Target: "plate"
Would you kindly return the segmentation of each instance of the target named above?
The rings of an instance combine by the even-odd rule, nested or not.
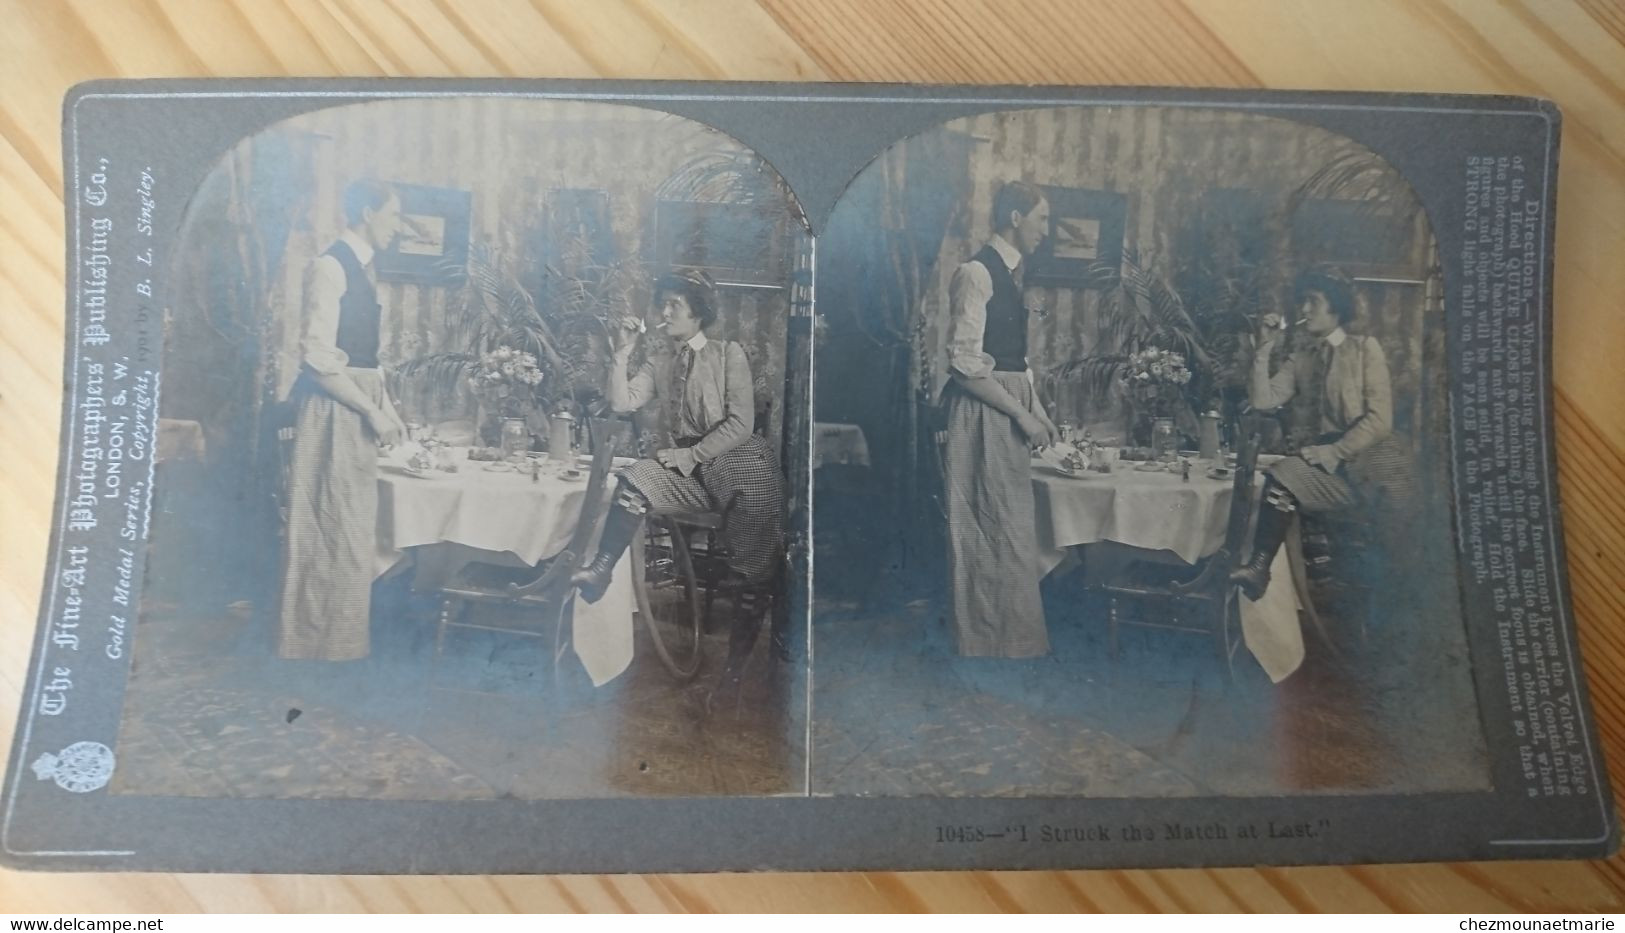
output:
[[[495,472],[513,472],[514,468],[511,464],[501,461],[487,463],[484,468],[486,471]]]
[[[1166,472],[1163,465],[1154,461],[1147,461],[1141,463],[1135,467],[1135,472]]]
[[[1064,475],[1073,475],[1073,471],[1069,470],[1066,465],[1069,460],[1082,461],[1082,455],[1073,444],[1063,442],[1059,442],[1039,450],[1037,456],[1040,461]]]
[[[1235,472],[1229,469],[1211,468],[1204,473],[1208,478],[1216,480],[1230,480],[1234,478]]]
[[[1043,463],[1042,466],[1050,472],[1058,476],[1065,478],[1079,480],[1087,480],[1092,479],[1099,475],[1087,470],[1083,471],[1072,471],[1053,464]]]

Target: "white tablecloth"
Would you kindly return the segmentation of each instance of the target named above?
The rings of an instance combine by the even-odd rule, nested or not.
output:
[[[1137,471],[1129,462],[1118,462],[1112,474],[1088,473],[1081,477],[1066,476],[1035,460],[1033,470],[1037,531],[1047,574],[1065,559],[1065,548],[1109,542],[1191,564],[1222,546],[1233,492],[1232,481],[1209,479],[1195,464],[1188,483],[1177,473]],[[1257,603],[1241,598],[1242,639],[1274,682],[1278,682],[1296,670],[1304,658],[1304,644],[1298,616],[1299,599],[1292,586],[1286,548],[1282,548],[1272,566],[1272,584]]]
[[[481,462],[462,461],[459,473],[421,478],[406,474],[396,463],[380,460],[376,574],[383,575],[405,558],[407,548],[449,544],[502,555],[530,566],[561,551],[569,543],[586,497],[586,479],[568,481],[544,472],[536,482],[527,474],[485,471]],[[623,557],[604,596],[594,605],[578,599],[573,607],[572,646],[595,685],[601,685],[623,672],[632,660],[634,602],[629,558]]]
[[[1112,474],[1086,473],[1078,477],[1064,476],[1035,461],[1033,469],[1039,540],[1051,547],[1059,548],[1108,540],[1143,549],[1171,551],[1187,564],[1217,550],[1223,541],[1232,493],[1231,481],[1209,479],[1194,467],[1190,481],[1185,483],[1178,474],[1138,472],[1125,461]]]
[[[846,465],[868,467],[871,463],[866,437],[860,427],[854,424],[819,422],[814,425],[815,436],[812,457],[812,469],[827,465]]]

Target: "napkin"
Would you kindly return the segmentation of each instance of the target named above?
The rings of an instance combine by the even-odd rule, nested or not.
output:
[[[1074,466],[1068,464],[1069,459],[1075,464],[1079,462],[1085,462],[1080,451],[1072,444],[1068,442],[1058,442],[1038,450],[1038,455],[1040,460],[1047,465],[1063,472],[1075,472]]]

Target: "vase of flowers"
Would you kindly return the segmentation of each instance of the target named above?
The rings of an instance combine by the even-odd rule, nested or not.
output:
[[[1183,353],[1152,347],[1130,353],[1123,364],[1120,375],[1127,404],[1127,432],[1135,446],[1155,446],[1158,439],[1155,429],[1159,422],[1164,424],[1162,441],[1168,444],[1174,419],[1185,404],[1183,393],[1192,376]]]
[[[504,444],[504,422],[517,420],[521,425],[535,403],[544,375],[534,354],[505,345],[501,345],[481,355],[468,378],[468,386],[480,403],[483,440],[489,446],[512,444],[511,438]]]

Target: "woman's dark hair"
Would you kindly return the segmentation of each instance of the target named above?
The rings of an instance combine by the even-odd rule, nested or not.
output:
[[[996,232],[1008,226],[1010,214],[1014,211],[1024,217],[1044,200],[1043,192],[1035,186],[1021,181],[1010,181],[1001,185],[994,199],[992,228]]]
[[[1320,267],[1300,273],[1295,283],[1295,301],[1301,301],[1309,292],[1318,292],[1325,297],[1331,310],[1341,325],[1346,326],[1354,319],[1356,309],[1352,282],[1346,274],[1334,267]]]
[[[714,323],[718,314],[715,283],[708,274],[700,270],[675,268],[655,279],[654,294],[657,300],[663,293],[674,293],[683,297],[702,330]]]
[[[383,183],[369,179],[362,179],[351,182],[345,189],[343,196],[343,206],[347,224],[354,225],[362,221],[365,210],[379,210],[396,194],[391,187]]]

